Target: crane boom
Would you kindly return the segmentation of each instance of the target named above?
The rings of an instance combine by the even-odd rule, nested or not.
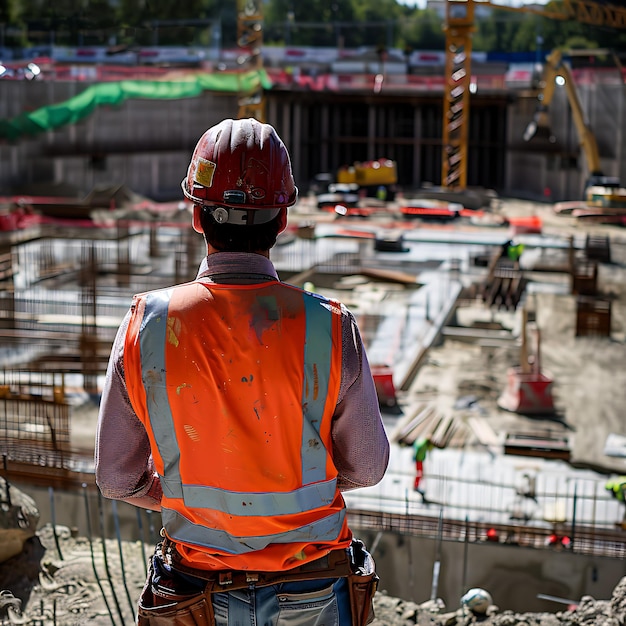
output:
[[[544,8],[539,8],[535,6],[512,6],[499,4],[491,0],[474,0],[477,5],[489,6],[496,9],[528,13],[562,21],[569,20],[596,26],[604,26],[617,29],[626,28],[626,7],[619,6],[594,0],[560,0],[560,2],[551,2]]]

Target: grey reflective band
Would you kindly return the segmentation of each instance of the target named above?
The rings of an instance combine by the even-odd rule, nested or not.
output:
[[[281,544],[303,542],[311,543],[322,542],[332,542],[337,540],[342,529],[345,517],[345,509],[340,510],[310,524],[281,533],[261,536],[243,537],[236,537],[222,530],[194,524],[177,512],[164,507],[161,511],[162,521],[169,537],[173,540],[192,544],[214,550],[218,550],[237,555],[266,548],[269,544],[276,543]]]
[[[159,452],[164,464],[164,474],[166,478],[161,480],[163,491],[167,497],[181,498],[182,488],[179,464],[179,450],[168,398],[166,379],[165,348],[167,341],[167,329],[168,307],[173,290],[169,289],[151,293],[146,296],[144,316],[140,328],[140,347],[143,385],[146,392],[146,402],[152,428]]]
[[[326,474],[327,451],[320,438],[319,431],[323,417],[330,376],[332,348],[332,314],[328,308],[328,302],[313,294],[303,294],[306,320],[304,355],[304,374],[302,394],[303,420],[301,451],[303,485],[325,480]]]
[[[308,485],[290,492],[273,492],[270,497],[265,493],[234,492],[216,488],[194,485],[183,485],[183,498],[186,506],[200,509],[206,508],[239,516],[270,516],[295,514],[332,503],[336,494],[336,479]]]

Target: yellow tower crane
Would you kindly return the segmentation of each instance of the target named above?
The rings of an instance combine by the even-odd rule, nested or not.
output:
[[[263,36],[261,0],[237,0],[237,45],[241,52],[239,59],[240,68],[241,72],[253,70],[259,71],[263,69],[262,50]],[[263,86],[257,81],[252,89],[240,89],[238,100],[238,118],[240,119],[252,117],[260,121],[265,121],[264,100]]]
[[[446,57],[443,120],[442,187],[451,189],[462,190],[467,187],[467,152],[470,103],[472,33],[474,29],[476,7],[487,6],[498,9],[529,13],[563,21],[572,20],[591,25],[615,28],[626,28],[626,8],[598,0],[557,0],[541,8],[526,6],[510,6],[487,0],[447,0],[444,27],[446,38]]]

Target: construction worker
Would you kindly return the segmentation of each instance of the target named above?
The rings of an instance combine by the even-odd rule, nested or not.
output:
[[[423,463],[429,450],[433,448],[431,441],[425,437],[418,437],[413,444],[413,459],[415,463],[415,469],[414,490],[418,492],[424,499],[425,497],[424,491],[419,487],[423,474]]]
[[[615,479],[609,480],[605,485],[605,489],[610,492],[616,499],[626,506],[626,476],[620,476]],[[623,519],[621,525],[626,529],[626,509],[625,507]]]
[[[281,282],[268,254],[287,225],[287,208],[296,202],[297,193],[287,149],[272,126],[251,119],[227,120],[207,130],[196,145],[181,189],[193,206],[192,227],[205,237],[207,252],[195,281],[137,295],[115,338],[103,391],[96,437],[96,481],[104,496],[161,512],[163,529],[139,603],[138,624],[271,625],[291,623],[336,625],[363,624],[372,617],[372,599],[377,581],[372,558],[348,527],[342,491],[378,484],[388,465],[389,445],[381,419],[375,387],[355,319],[343,304]]]
[[[514,244],[512,240],[509,240],[503,244],[501,254],[502,258],[507,258],[514,262],[514,263],[518,263],[521,256],[525,248],[524,244]]]

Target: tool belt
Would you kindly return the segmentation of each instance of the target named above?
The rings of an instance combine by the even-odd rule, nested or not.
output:
[[[183,565],[173,543],[166,538],[157,547],[150,565],[150,570],[138,604],[138,626],[215,626],[211,594],[231,591],[238,589],[273,585],[285,582],[344,577],[348,579],[352,621],[352,626],[364,626],[374,619],[373,600],[379,578],[373,569],[373,561],[360,541],[354,541],[349,550],[336,550],[321,558],[290,570],[273,572],[260,572],[228,570],[224,571],[199,570]],[[364,573],[363,565],[365,561],[364,553],[372,563],[371,572]]]

